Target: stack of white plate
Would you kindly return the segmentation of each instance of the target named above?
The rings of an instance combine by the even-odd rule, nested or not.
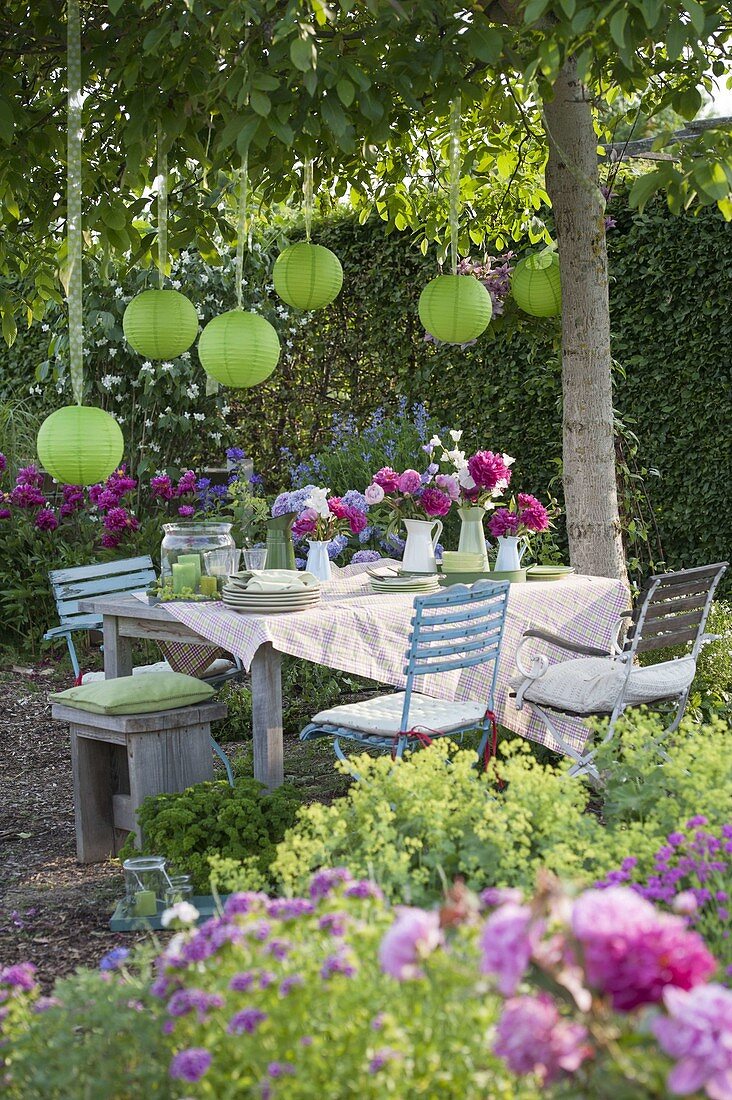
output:
[[[222,599],[225,605],[234,611],[250,614],[273,614],[308,610],[320,602],[321,591],[319,586],[311,585],[306,586],[298,585],[289,590],[270,591],[266,592],[247,590],[246,581],[232,577],[222,591]]]
[[[437,574],[413,575],[391,575],[378,576],[370,574],[371,589],[375,592],[392,594],[396,593],[421,594],[440,591],[440,586]]]

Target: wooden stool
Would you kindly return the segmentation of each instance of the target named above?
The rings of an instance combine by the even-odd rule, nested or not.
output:
[[[139,844],[141,836],[135,812],[146,796],[182,791],[189,786],[214,778],[210,730],[210,722],[226,717],[227,707],[219,702],[205,702],[171,710],[135,715],[110,715],[98,714],[59,704],[52,704],[52,717],[70,724],[77,855],[79,862],[86,863],[105,860],[119,851],[128,832],[135,832]]]

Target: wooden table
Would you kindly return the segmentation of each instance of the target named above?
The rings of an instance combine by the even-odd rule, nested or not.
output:
[[[133,674],[132,639],[142,638],[165,643],[184,643],[211,646],[212,642],[175,619],[162,605],[149,605],[133,596],[107,596],[80,601],[80,610],[103,616],[104,677],[109,679]],[[254,776],[270,789],[280,785],[284,782],[284,766],[281,667],[281,654],[268,643],[257,648],[250,668],[253,714]]]

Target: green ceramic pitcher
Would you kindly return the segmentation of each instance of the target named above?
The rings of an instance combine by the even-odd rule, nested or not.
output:
[[[267,553],[265,569],[296,569],[294,547],[291,532],[293,524],[296,518],[296,513],[287,513],[267,520],[267,534],[266,543]]]

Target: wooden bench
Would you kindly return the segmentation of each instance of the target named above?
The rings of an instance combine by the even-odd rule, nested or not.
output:
[[[60,704],[52,704],[52,717],[70,724],[77,858],[82,863],[102,861],[119,852],[128,832],[135,832],[139,844],[141,836],[135,813],[146,796],[182,791],[190,785],[214,779],[210,735],[210,722],[224,718],[228,709],[220,702],[207,702],[155,713],[132,715],[110,715],[98,714]]]

